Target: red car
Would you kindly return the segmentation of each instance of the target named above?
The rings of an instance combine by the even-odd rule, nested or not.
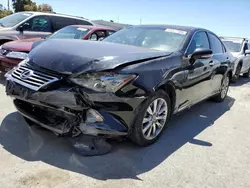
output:
[[[31,38],[33,39],[28,39],[15,41],[6,43],[1,46],[0,47],[0,71],[5,72],[11,69],[28,56],[28,54],[30,51],[34,42],[43,39],[41,38]],[[111,28],[100,26],[96,26],[76,25],[72,25],[63,28],[46,38],[51,39],[55,39],[59,38],[68,39],[73,39],[92,40],[96,40],[94,41],[100,40],[116,32],[117,31],[112,28]]]

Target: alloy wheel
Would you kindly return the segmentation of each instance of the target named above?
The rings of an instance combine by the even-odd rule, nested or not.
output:
[[[163,98],[157,98],[149,105],[147,109],[143,119],[142,132],[145,139],[150,140],[154,139],[158,135],[160,134],[166,122],[168,112],[168,108],[167,103]]]

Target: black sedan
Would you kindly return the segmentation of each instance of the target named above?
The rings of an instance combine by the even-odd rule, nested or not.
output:
[[[58,135],[65,135],[73,137],[83,135],[91,135],[104,138],[128,137],[138,145],[145,146],[153,143],[159,138],[172,114],[177,113],[203,100],[211,98],[219,103],[226,98],[233,66],[230,62],[230,57],[220,39],[212,32],[204,29],[178,26],[161,25],[129,26],[110,36],[101,42],[71,40],[49,39],[35,45],[28,58],[6,75],[7,80],[6,91],[8,95],[13,97],[16,108],[25,118],[29,124],[36,124],[52,131]]]

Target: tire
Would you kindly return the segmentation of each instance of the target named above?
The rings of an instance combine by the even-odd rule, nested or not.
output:
[[[248,73],[244,73],[243,76],[243,77],[248,78],[250,77],[250,67],[247,72]]]
[[[134,117],[133,123],[129,132],[129,136],[128,137],[136,144],[140,146],[147,146],[151,144],[152,144],[158,140],[162,133],[171,115],[171,102],[169,97],[168,94],[161,90],[160,90],[155,93],[146,99],[136,110]],[[156,101],[157,101],[156,105],[158,110],[155,111],[155,107],[154,105]],[[151,112],[150,113],[149,107],[151,108]],[[145,133],[142,133],[144,129]],[[163,111],[164,109],[164,112],[160,112]],[[151,134],[149,132],[150,130]],[[152,115],[149,114],[151,113]],[[144,120],[145,122],[143,123]]]
[[[220,102],[224,101],[225,97],[226,98],[229,87],[230,82],[230,78],[229,74],[226,74],[223,78],[220,90],[220,93],[216,95],[213,97],[212,96],[212,100],[214,100],[216,102]]]
[[[236,83],[239,79],[242,66],[242,65],[239,64],[236,69],[235,75],[232,77],[231,81],[232,83]]]

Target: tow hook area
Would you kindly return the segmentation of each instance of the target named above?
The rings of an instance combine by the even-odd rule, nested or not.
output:
[[[68,139],[71,143],[75,151],[76,152],[81,155],[86,156],[90,156],[107,154],[108,153],[112,150],[112,146],[103,138],[92,136],[87,135],[83,136],[71,138]]]

